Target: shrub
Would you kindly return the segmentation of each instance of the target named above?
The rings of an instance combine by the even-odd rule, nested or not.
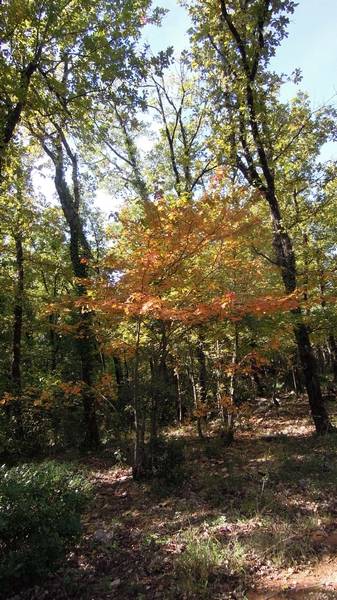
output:
[[[211,460],[214,459],[224,459],[226,455],[225,453],[226,451],[223,440],[220,438],[212,438],[207,440],[207,442],[204,446],[204,453],[207,458]]]
[[[160,438],[156,442],[154,449],[154,474],[157,478],[162,480],[168,486],[172,485],[173,486],[179,485],[184,481],[186,474],[184,469],[185,457],[183,443],[179,440],[165,440]]]
[[[50,461],[40,464],[26,464],[8,469],[5,465],[0,467],[0,595],[31,584],[52,570],[63,556],[71,543],[78,538],[80,531],[80,515],[88,500],[90,493],[90,486],[82,474],[76,473],[69,466]]]

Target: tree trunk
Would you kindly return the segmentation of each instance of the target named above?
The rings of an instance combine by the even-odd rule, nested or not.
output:
[[[285,290],[287,294],[293,294],[297,288],[297,280],[296,259],[292,241],[287,231],[283,228],[281,212],[275,190],[274,174],[270,168],[267,155],[263,146],[258,129],[253,94],[249,84],[247,90],[247,102],[251,116],[250,121],[252,133],[255,142],[266,184],[260,183],[260,189],[269,205],[272,220],[273,232],[273,244],[277,263],[280,269]],[[311,344],[308,329],[303,320],[302,309],[299,307],[291,311],[295,321],[294,332],[306,388],[312,417],[315,425],[316,431],[319,435],[325,434],[333,429],[328,417],[322,396],[316,361]]]
[[[249,113],[249,121],[252,135],[255,143],[259,161],[259,165],[263,173],[265,182],[263,184],[258,174],[257,179],[261,182],[256,185],[264,195],[269,206],[272,219],[273,233],[273,244],[277,262],[280,269],[285,290],[289,295],[297,290],[297,282],[296,259],[292,241],[287,231],[283,228],[282,217],[276,193],[274,172],[269,163],[268,153],[263,144],[259,129],[254,94],[251,82],[248,77],[246,92],[246,100]],[[303,321],[302,311],[299,307],[291,311],[295,320],[294,331],[305,382],[312,417],[318,434],[325,434],[333,429],[326,411],[322,396],[315,357],[313,352],[307,327]],[[255,186],[256,184],[256,173],[254,172]]]
[[[253,165],[252,155],[249,158],[251,167],[249,172],[243,168],[243,174],[253,186],[258,188],[265,198],[269,206],[272,221],[273,233],[273,244],[277,263],[280,269],[285,290],[288,295],[295,292],[297,288],[297,279],[296,260],[292,241],[287,231],[283,228],[281,212],[276,194],[274,174],[269,164],[268,155],[263,145],[259,129],[253,90],[250,82],[248,82],[246,100],[249,113],[249,122],[259,161],[259,165],[264,177],[264,182]],[[308,397],[312,417],[318,434],[325,434],[333,429],[329,420],[322,397],[316,361],[311,344],[308,329],[303,320],[302,309],[299,307],[291,311],[295,321],[294,328],[294,333]]]
[[[94,341],[92,331],[92,317],[90,313],[85,313],[79,317],[78,328],[76,342],[81,364],[81,376],[84,387],[82,394],[83,411],[85,431],[82,443],[82,448],[96,450],[100,444],[96,413],[96,399],[93,391],[94,361]]]
[[[337,383],[337,346],[335,337],[333,333],[330,333],[329,338],[328,336],[328,341],[331,357],[331,361],[333,376],[333,381],[336,385]]]
[[[297,288],[296,263],[292,240],[283,226],[283,222],[275,186],[275,162],[272,149],[268,140],[272,138],[268,121],[269,111],[265,92],[257,78],[265,69],[264,56],[265,33],[270,24],[269,2],[264,2],[264,10],[260,13],[259,35],[253,39],[244,27],[236,28],[235,17],[229,13],[226,1],[221,0],[220,5],[219,33],[225,29],[236,49],[236,56],[233,64],[226,58],[226,45],[229,41],[224,38],[220,54],[223,59],[222,66],[225,76],[232,79],[233,90],[228,90],[228,94],[223,96],[227,111],[235,110],[240,130],[232,135],[231,143],[236,165],[247,182],[264,196],[269,206],[272,221],[274,250],[286,293],[291,295]],[[309,332],[303,320],[301,307],[291,311],[295,321],[294,332],[304,376],[312,417],[318,434],[324,434],[332,429],[323,401],[321,391],[316,362],[310,341]],[[237,83],[241,88],[237,96],[238,100],[236,105],[229,101],[231,93],[234,97]],[[247,25],[251,16],[248,9],[241,16],[243,23]],[[236,134],[239,140],[240,150],[238,149]],[[241,30],[247,32],[243,36]],[[232,77],[235,72],[235,81]]]
[[[198,393],[193,370],[193,357],[191,352],[190,354],[191,363],[191,367],[188,371],[189,377],[191,383],[192,389],[193,399],[196,412],[198,412]],[[198,415],[197,416],[197,430],[199,439],[204,439],[204,437],[202,429],[202,417]]]
[[[182,424],[182,396],[181,387],[180,376],[179,372],[178,367],[176,367],[174,373],[176,378],[177,394],[177,418],[179,426],[183,425]]]
[[[199,391],[200,401],[202,405],[206,405],[207,399],[207,369],[205,352],[204,352],[202,339],[201,335],[196,349],[196,353],[199,365]],[[202,420],[203,418],[206,424],[205,417],[198,417],[198,433],[199,437],[203,437],[202,426]]]
[[[24,438],[24,432],[22,418],[21,395],[22,391],[21,370],[22,331],[23,319],[23,304],[24,282],[24,259],[22,239],[22,233],[18,232],[14,235],[16,251],[16,262],[17,280],[16,284],[13,317],[13,332],[12,355],[11,373],[12,391],[14,396],[13,407],[13,415],[15,422],[15,436],[19,439]]]
[[[151,384],[151,414],[149,448],[150,459],[151,465],[151,471],[154,475],[155,467],[155,460],[157,436],[158,420],[158,382],[160,386],[160,375],[159,370],[157,371],[154,360],[150,358]]]
[[[48,320],[49,322],[49,330],[50,352],[50,371],[55,372],[57,366],[58,344],[58,337],[55,331],[56,318],[54,314],[50,315]]]
[[[202,338],[198,342],[196,349],[196,355],[198,360],[199,366],[199,382],[200,396],[200,400],[203,404],[206,403],[207,397],[207,374],[206,357],[203,348]]]
[[[139,318],[136,327],[136,348],[134,362],[133,385],[133,401],[134,415],[135,437],[134,453],[133,474],[134,479],[141,479],[146,475],[145,454],[145,420],[144,407],[142,406],[142,402],[139,396],[139,352],[140,344],[141,322]]]
[[[124,381],[123,374],[122,366],[120,358],[117,356],[113,356],[113,362],[115,375],[116,383],[118,388],[122,385]]]
[[[225,433],[225,437],[230,444],[234,439],[234,412],[237,401],[236,385],[237,379],[237,375],[236,371],[238,359],[239,343],[239,336],[238,325],[239,324],[235,323],[234,340],[233,347],[232,362],[232,370],[230,380],[230,398],[231,406],[225,411],[223,415],[226,429]]]
[[[63,152],[61,140],[59,140],[56,149],[56,154],[49,153],[55,164],[55,184],[64,214],[70,230],[70,254],[73,272],[77,282],[77,294],[80,298],[86,295],[86,285],[81,282],[87,278],[87,263],[90,256],[90,249],[84,234],[79,212],[80,197],[78,177],[77,158],[69,152],[72,163],[73,187],[73,193],[70,192],[65,176],[63,158]],[[100,443],[96,412],[96,398],[92,388],[95,358],[95,340],[92,325],[92,314],[88,312],[79,313],[74,314],[78,329],[76,340],[76,345],[81,365],[82,380],[84,385],[82,395],[84,423],[84,436],[82,444],[85,449],[96,449]]]
[[[158,359],[154,356],[150,361],[151,379],[151,386],[152,390],[151,397],[151,418],[150,441],[150,450],[152,473],[154,473],[156,464],[156,456],[158,433],[158,428],[162,413],[164,400],[167,393],[169,382],[169,376],[166,362],[168,350],[167,349],[168,344],[167,331],[167,325],[162,321],[160,324],[161,334],[159,354]]]
[[[316,431],[319,435],[325,434],[333,429],[326,410],[322,396],[316,361],[311,344],[308,329],[303,320],[302,309],[299,307],[291,311],[295,320],[294,329],[294,333],[297,345],[312,417],[315,425]],[[297,278],[295,254],[293,248],[292,242],[287,232],[283,229],[279,205],[273,189],[273,181],[270,181],[270,189],[266,193],[266,198],[269,204],[272,216],[274,237],[273,238],[274,246],[277,262],[280,268],[283,282],[287,294],[291,294],[295,292],[297,287]]]
[[[22,70],[19,83],[18,100],[17,102],[9,105],[3,122],[0,129],[0,185],[3,177],[3,169],[5,161],[6,150],[13,137],[14,134],[17,127],[20,122],[22,113],[26,105],[28,93],[32,78],[38,67],[42,51],[42,47],[39,45],[36,49],[34,60],[32,61]]]

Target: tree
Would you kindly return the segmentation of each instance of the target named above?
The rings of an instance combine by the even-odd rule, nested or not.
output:
[[[75,278],[77,295],[81,298],[86,297],[86,286],[84,282],[88,276],[88,263],[92,255],[90,246],[87,240],[80,214],[81,198],[77,156],[72,151],[62,130],[60,129],[57,136],[51,146],[46,144],[42,138],[41,142],[44,149],[53,162],[55,169],[55,185],[70,232],[70,255],[73,272]],[[80,309],[76,316],[76,331],[75,335],[77,342],[78,353],[81,365],[81,378],[83,382],[82,398],[83,402],[85,430],[83,445],[88,448],[97,448],[99,444],[99,434],[96,416],[96,401],[93,389],[95,357],[95,340],[92,328],[92,314],[84,309]],[[67,182],[65,170],[65,151],[71,163],[73,185],[71,190]]]
[[[203,329],[218,321],[231,324],[242,320],[248,314],[258,316],[273,315],[297,305],[296,296],[285,297],[279,291],[268,296],[267,291],[270,287],[267,271],[261,272],[260,265],[261,258],[252,256],[251,241],[258,225],[261,237],[261,223],[248,208],[239,206],[247,190],[242,187],[233,187],[229,181],[220,184],[228,190],[226,198],[217,191],[192,201],[190,197],[162,198],[156,201],[158,219],[147,220],[142,213],[125,209],[120,216],[120,223],[113,228],[112,248],[102,266],[101,273],[104,277],[90,291],[89,306],[110,331],[115,342],[128,344],[131,350],[133,369],[132,382],[136,437],[134,470],[137,478],[146,472],[144,443],[145,437],[147,392],[144,387],[150,358],[150,388],[151,440],[156,439],[158,418],[163,411],[163,404],[158,397],[158,387],[167,377],[167,362],[177,351],[173,349],[179,335],[194,329],[195,338],[189,349],[196,409],[206,406],[208,378]],[[254,263],[256,274],[253,283],[248,274]],[[193,365],[196,359],[198,367],[198,376]],[[231,389],[233,397],[234,378],[231,378]]]
[[[139,40],[141,27],[147,22],[156,22],[162,11],[158,8],[150,15],[151,0],[139,0],[136,5],[130,0],[119,0],[113,3],[106,0],[83,1],[79,0],[32,0],[5,0],[0,6],[0,32],[3,48],[0,66],[1,78],[0,127],[0,171],[4,177],[4,166],[8,156],[7,149],[23,117],[32,110],[38,113],[45,110],[45,97],[51,94],[54,107],[48,106],[49,114],[60,111],[65,115],[73,114],[79,99],[86,105],[86,110],[90,111],[91,97],[95,98],[104,90],[114,88],[114,94],[118,97],[135,89],[138,75],[144,71],[143,51],[136,51],[134,41]],[[64,64],[72,71],[72,87],[66,86],[58,76]],[[132,84],[126,91],[125,80]]]
[[[65,30],[48,49],[47,56],[42,55],[48,64],[42,63],[35,67],[40,79],[36,82],[35,96],[25,98],[25,113],[21,121],[39,142],[53,163],[55,170],[55,185],[65,218],[70,231],[70,253],[73,273],[77,281],[77,293],[79,297],[87,295],[85,283],[88,273],[88,262],[92,255],[81,214],[82,204],[78,154],[71,148],[92,128],[92,116],[102,102],[108,101],[111,96],[119,106],[126,100],[133,102],[138,96],[137,86],[144,76],[147,63],[144,53],[136,44],[142,27],[146,21],[145,14],[150,5],[148,0],[139,2],[136,8],[128,1],[112,4],[103,0],[99,0],[83,11],[83,5],[71,22],[71,34],[67,36]],[[85,444],[89,447],[97,447],[99,439],[95,410],[95,401],[93,390],[95,342],[92,330],[91,315],[83,309],[78,322],[77,342],[84,385],[82,394],[86,427]],[[70,166],[72,187],[67,183],[66,173]],[[158,9],[152,16],[155,21],[159,15]]]
[[[207,89],[214,99],[219,112],[215,117],[220,130],[215,138],[222,137],[222,145],[227,162],[256,190],[269,208],[272,226],[275,260],[279,268],[286,293],[293,294],[299,285],[295,249],[291,235],[285,224],[281,181],[288,177],[279,158],[296,144],[305,129],[305,124],[296,129],[284,143],[281,153],[275,146],[281,133],[275,120],[279,115],[278,91],[282,80],[269,69],[269,64],[278,46],[285,36],[289,15],[293,13],[296,4],[290,0],[255,0],[251,1],[231,0],[223,0],[206,3],[195,2],[189,5],[194,25],[194,56],[207,82]],[[305,380],[311,412],[317,432],[323,434],[332,429],[322,398],[316,363],[308,329],[303,318],[303,310],[298,306],[292,310],[295,337]]]

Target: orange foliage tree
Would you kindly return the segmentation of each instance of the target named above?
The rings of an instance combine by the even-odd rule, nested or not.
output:
[[[194,200],[183,196],[179,198],[161,197],[153,206],[153,210],[145,216],[137,209],[124,209],[120,214],[118,223],[110,228],[110,250],[100,269],[100,275],[93,280],[85,298],[77,298],[76,303],[85,311],[92,311],[96,314],[97,334],[104,352],[128,351],[132,356],[132,385],[130,391],[135,417],[136,438],[135,475],[141,475],[144,468],[145,413],[140,391],[141,363],[153,338],[152,332],[156,329],[158,336],[152,348],[157,361],[157,373],[164,368],[165,356],[173,353],[174,337],[216,323],[238,323],[248,315],[258,318],[288,311],[298,305],[298,293],[285,297],[277,283],[277,271],[272,265],[266,266],[255,250],[257,245],[271,243],[254,206],[254,199],[244,187],[235,186],[222,177],[216,179],[210,192]],[[158,402],[152,401],[151,435],[157,435]],[[195,397],[196,415],[200,417],[205,398]],[[233,368],[237,371],[241,367],[238,362]]]

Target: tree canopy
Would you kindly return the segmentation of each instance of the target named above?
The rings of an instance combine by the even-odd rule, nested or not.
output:
[[[229,443],[240,426],[239,415],[247,402],[265,395],[275,399],[277,388],[308,398],[307,412],[320,436],[334,431],[325,396],[337,384],[336,299],[336,162],[322,160],[322,147],[336,138],[336,108],[328,104],[314,110],[309,96],[300,87],[300,72],[282,76],[273,70],[272,60],[281,44],[287,44],[287,29],[297,4],[289,0],[187,0],[182,3],[190,17],[189,46],[179,57],[172,46],[155,55],[144,39],[144,29],[150,24],[159,28],[166,10],[152,5],[151,0],[4,0],[0,7],[1,56],[0,61],[0,227],[1,261],[0,453],[23,455],[29,447],[41,449],[74,447],[96,449],[126,435],[136,443],[132,470],[136,479],[156,473],[156,447],[162,428],[194,420],[200,438],[207,423],[214,422]],[[103,185],[111,197],[111,211],[103,212],[94,201]],[[281,87],[290,80],[299,86],[295,96],[285,101]],[[47,198],[40,193],[36,184],[37,173],[51,188]]]

